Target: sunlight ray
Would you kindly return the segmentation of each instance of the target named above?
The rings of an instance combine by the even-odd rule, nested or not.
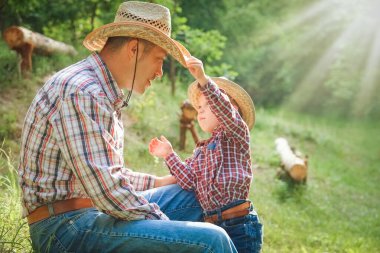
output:
[[[309,100],[313,97],[317,95],[318,88],[322,85],[324,80],[326,77],[330,67],[340,52],[345,42],[348,41],[359,27],[361,23],[357,20],[354,20],[338,37],[330,47],[330,48],[326,50],[324,54],[318,61],[311,70],[301,82],[296,90],[289,99],[289,106],[302,106],[306,105]]]
[[[282,25],[282,29],[285,31],[290,30],[303,24],[309,20],[314,18],[319,17],[324,13],[329,12],[328,10],[331,10],[331,1],[327,0],[323,0],[325,1],[320,1],[315,3],[301,11],[297,14],[296,18],[294,18],[286,22]]]
[[[359,84],[359,91],[354,102],[353,111],[354,115],[360,116],[366,113],[369,109],[369,105],[372,100],[376,86],[377,78],[379,77],[380,63],[380,30],[377,30],[376,37],[372,44],[372,47],[365,67],[365,71]]]

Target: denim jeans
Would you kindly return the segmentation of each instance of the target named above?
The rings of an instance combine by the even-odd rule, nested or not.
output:
[[[123,221],[101,212],[94,208],[87,208],[60,214],[30,225],[30,233],[34,250],[38,252],[78,252],[82,253],[89,252],[174,252],[178,253],[183,252],[237,252],[233,242],[222,228],[212,224],[200,222],[193,222],[202,220],[202,212],[193,192],[184,191],[176,184],[140,192],[148,201],[157,203],[161,209],[171,220],[151,220]]]
[[[248,215],[241,217],[225,220],[226,221],[219,220],[216,224],[224,229],[228,234],[232,240],[236,248],[239,253],[257,253],[261,251],[263,240],[263,227],[259,220],[258,216],[251,203],[250,212]],[[205,213],[205,215],[211,215],[219,213],[219,216],[222,211],[245,202],[245,200],[238,200],[218,210],[210,211]]]

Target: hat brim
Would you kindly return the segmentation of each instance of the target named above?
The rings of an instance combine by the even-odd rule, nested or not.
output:
[[[181,44],[177,41],[172,39],[167,35],[158,29],[150,25],[139,22],[133,21],[126,21],[124,22],[116,22],[104,25],[94,30],[86,36],[83,42],[84,46],[91,51],[100,51],[104,46],[106,42],[109,37],[121,36],[125,36],[144,39],[151,42],[165,50],[169,54],[181,64],[186,68],[186,58],[191,56],[190,52]]]
[[[251,131],[255,123],[255,109],[254,104],[249,94],[239,85],[229,80],[223,78],[217,77],[211,77],[212,81],[216,83],[218,87],[222,89],[231,97],[235,100],[239,107],[242,113],[242,117],[248,126]],[[192,105],[196,106],[197,97],[200,95],[200,91],[198,87],[198,82],[196,81],[189,86],[188,91],[188,97]]]

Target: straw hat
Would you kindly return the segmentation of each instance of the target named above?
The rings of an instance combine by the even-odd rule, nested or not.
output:
[[[242,117],[248,126],[250,130],[253,128],[255,121],[255,108],[252,100],[249,94],[239,85],[225,78],[221,77],[211,77],[212,81],[213,81],[217,84],[219,88],[223,89],[229,96],[235,100],[239,107],[242,113]],[[198,97],[201,93],[198,87],[198,82],[196,81],[189,86],[188,91],[188,96],[190,101],[192,105],[196,106],[197,100]]]
[[[185,47],[178,42],[170,38],[171,32],[171,19],[169,9],[161,5],[144,2],[128,1],[121,4],[116,14],[114,22],[109,24],[104,25],[96,29],[86,36],[82,44],[88,49],[92,51],[100,51],[107,41],[108,37],[123,36],[145,39],[164,49],[167,53],[171,55],[186,68],[185,58],[190,56],[190,54]]]

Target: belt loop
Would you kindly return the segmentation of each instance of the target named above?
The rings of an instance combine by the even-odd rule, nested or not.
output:
[[[221,222],[222,222],[222,212],[220,208],[218,209],[217,210],[218,223]]]
[[[51,217],[55,216],[54,210],[53,203],[48,203],[47,205],[48,211]]]
[[[204,209],[203,212],[203,220],[205,221],[207,216],[209,215],[207,213]]]

